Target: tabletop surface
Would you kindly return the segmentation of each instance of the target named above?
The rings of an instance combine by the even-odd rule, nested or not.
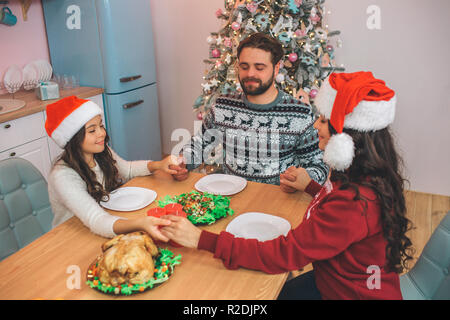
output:
[[[181,264],[176,266],[173,274],[167,282],[153,289],[127,297],[121,296],[107,295],[90,288],[86,283],[86,273],[89,266],[101,253],[101,246],[107,239],[93,234],[77,217],[73,217],[4,260],[0,264],[0,299],[176,299],[199,300],[239,300],[276,299],[287,277],[287,273],[272,275],[258,271],[241,268],[237,270],[227,270],[221,260],[213,258],[213,254],[207,251],[185,248],[177,248],[164,243],[161,247],[170,249],[175,255],[182,254]],[[212,225],[200,227],[206,230],[219,233],[237,216],[246,212],[261,212],[276,215],[288,220],[294,229],[300,222],[311,199],[309,195],[299,192],[289,194],[282,192],[278,186],[249,182],[244,190],[232,196],[230,207],[236,212],[231,216],[222,219]],[[179,182],[161,173],[150,176],[134,178],[124,185],[148,188],[157,192],[158,198],[148,206],[138,211],[126,212],[107,211],[112,214],[132,219],[146,214],[148,209],[157,206],[157,202],[167,195],[176,195],[194,190],[194,184],[204,175],[191,172],[187,180]]]

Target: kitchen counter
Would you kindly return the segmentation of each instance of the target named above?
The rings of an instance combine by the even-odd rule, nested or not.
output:
[[[76,95],[77,97],[86,99],[103,93],[104,89],[100,88],[88,87],[76,87],[78,88],[66,89],[60,89],[60,98],[51,100],[47,100],[43,101],[38,98],[35,93],[34,90],[26,91],[22,89],[14,94],[14,98],[25,101],[26,105],[20,109],[8,113],[0,114],[0,123],[16,119],[39,112],[44,111],[47,105],[67,96]],[[12,99],[12,94],[7,93],[0,95],[0,99]]]

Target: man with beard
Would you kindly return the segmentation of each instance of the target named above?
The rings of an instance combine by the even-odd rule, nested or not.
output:
[[[284,54],[282,46],[276,39],[262,33],[256,33],[242,40],[237,50],[237,64],[238,76],[243,92],[230,95],[220,96],[203,120],[201,133],[196,134],[183,149],[182,154],[187,164],[185,169],[178,171],[174,178],[181,181],[187,178],[189,170],[196,168],[204,161],[212,157],[216,163],[222,164],[224,173],[240,176],[247,180],[280,185],[280,174],[292,166],[305,168],[312,179],[321,184],[326,180],[328,168],[322,161],[322,153],[318,148],[318,137],[313,125],[315,119],[310,106],[304,104],[290,95],[277,88],[274,80],[279,72],[281,60]],[[283,190],[289,192],[295,191],[283,185]]]

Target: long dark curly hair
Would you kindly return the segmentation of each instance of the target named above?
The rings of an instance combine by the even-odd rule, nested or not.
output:
[[[403,167],[403,162],[396,150],[389,127],[384,129],[372,132],[363,132],[347,129],[342,130],[353,138],[355,149],[355,156],[351,166],[343,172],[333,170],[329,180],[341,182],[341,189],[353,189],[356,195],[353,200],[371,201],[361,196],[357,186],[365,186],[371,188],[377,196],[380,204],[383,235],[387,241],[386,252],[386,271],[400,273],[409,268],[408,263],[414,252],[410,239],[405,235],[412,227],[412,223],[406,216],[406,203],[403,191],[406,180],[402,176],[400,172]],[[335,134],[335,130],[329,122],[330,135]]]
[[[66,145],[62,154],[59,158],[64,161],[66,165],[75,170],[86,183],[88,193],[95,199],[98,204],[101,201],[107,201],[109,198],[109,193],[119,187],[123,183],[120,178],[117,167],[115,165],[116,162],[112,156],[112,154],[107,144],[109,140],[109,136],[106,133],[104,151],[93,155],[104,175],[105,183],[105,187],[97,180],[94,172],[84,160],[81,145],[85,137],[85,127],[82,127]]]

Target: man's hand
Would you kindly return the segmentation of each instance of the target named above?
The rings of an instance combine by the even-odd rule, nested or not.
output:
[[[298,190],[293,187],[289,186],[284,183],[286,180],[291,182],[295,182],[296,178],[294,174],[296,168],[292,166],[280,175],[280,187],[283,192],[289,193],[293,193],[297,191]]]
[[[295,188],[297,190],[304,191],[305,189],[311,181],[311,179],[307,171],[303,168],[299,167],[300,168],[290,167],[284,174],[280,175],[280,185],[282,184],[286,186],[291,188]],[[296,178],[293,182],[292,180],[292,176]]]
[[[178,181],[182,181],[188,178],[189,172],[186,167],[186,165],[184,159],[185,158],[179,157],[178,165],[176,167],[176,173],[172,175],[173,178]],[[170,169],[174,168],[174,166],[169,166]]]

